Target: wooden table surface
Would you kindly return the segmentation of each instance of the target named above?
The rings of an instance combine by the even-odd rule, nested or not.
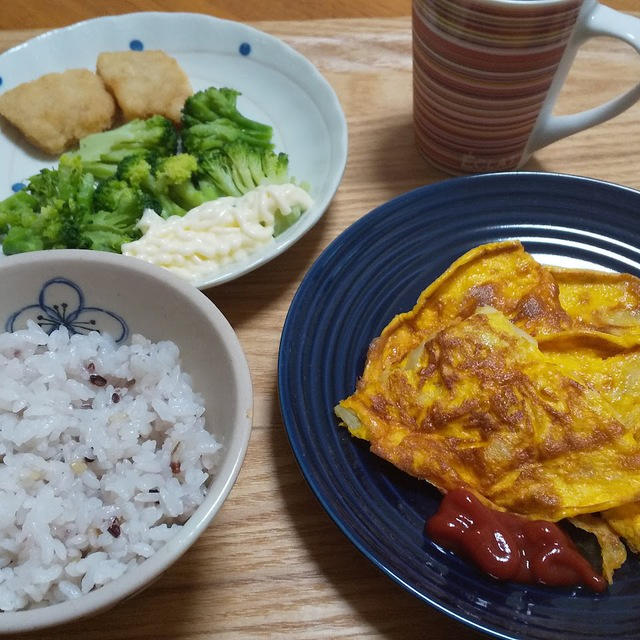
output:
[[[287,441],[277,402],[276,371],[278,342],[286,311],[304,273],[327,244],[349,225],[372,208],[405,191],[446,178],[423,161],[414,148],[411,115],[410,0],[317,0],[313,2],[241,0],[220,1],[110,0],[109,13],[177,8],[246,21],[286,41],[315,63],[338,94],[348,119],[350,140],[349,155],[343,182],[325,216],[305,237],[283,255],[249,275],[207,292],[237,331],[248,358],[255,389],[255,422],[246,459],[234,489],[211,526],[190,550],[149,589],[107,613],[56,629],[24,636],[31,639],[160,640],[202,640],[210,638],[387,638],[472,639],[484,637],[417,600],[373,567],[341,533],[320,506],[303,479]],[[640,189],[640,104],[618,118],[550,146],[535,155],[525,169],[587,175]],[[598,104],[640,78],[640,61],[629,48],[611,40],[593,40],[582,49],[558,104],[558,112],[571,112]],[[0,51],[33,36],[42,28],[62,25],[105,12],[107,3],[98,1],[31,1],[27,3],[4,3],[0,12]],[[609,4],[624,9],[637,8],[637,0],[618,0]]]

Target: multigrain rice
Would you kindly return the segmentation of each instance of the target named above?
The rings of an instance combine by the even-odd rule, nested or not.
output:
[[[117,346],[111,337],[94,332],[87,335],[70,335],[63,327],[48,335],[32,322],[25,330],[0,334],[0,610],[7,611],[36,607],[76,598],[116,578],[151,555],[173,536],[203,500],[208,478],[214,470],[220,446],[205,428],[203,400],[192,390],[190,376],[181,370],[178,347],[170,341],[154,343],[136,334],[127,346]]]

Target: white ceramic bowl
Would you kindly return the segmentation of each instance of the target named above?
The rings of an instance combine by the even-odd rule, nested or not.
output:
[[[154,341],[172,339],[180,348],[183,369],[192,376],[193,386],[205,399],[207,424],[223,447],[222,460],[217,473],[210,483],[205,500],[180,531],[151,557],[118,579],[75,600],[30,610],[0,613],[0,633],[13,633],[51,626],[103,611],[145,587],[187,550],[210,523],[227,496],[237,476],[247,448],[252,422],[252,389],[248,365],[235,333],[222,314],[204,294],[166,271],[133,258],[93,251],[71,250],[54,250],[11,256],[0,261],[0,330],[23,329],[28,318],[40,315],[54,322],[61,322],[52,305],[66,303],[66,323],[70,330],[80,329],[82,321],[95,321],[95,327],[125,341],[133,333],[140,333]]]

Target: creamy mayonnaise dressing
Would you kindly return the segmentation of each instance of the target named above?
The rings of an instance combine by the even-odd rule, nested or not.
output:
[[[313,201],[307,191],[294,184],[262,185],[240,197],[225,197],[205,203],[191,210],[183,216],[174,216],[164,219],[152,210],[146,210],[137,225],[144,235],[134,242],[122,244],[121,250],[124,255],[133,256],[168,269],[182,277],[194,281],[227,263],[243,259],[260,247],[273,242],[275,215],[278,210],[286,217],[296,205],[304,211],[310,207]]]

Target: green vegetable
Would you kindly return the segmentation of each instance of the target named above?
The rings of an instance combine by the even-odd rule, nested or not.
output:
[[[122,243],[133,240],[141,235],[135,226],[142,213],[145,201],[142,193],[117,180],[105,181],[97,186],[93,175],[85,171],[80,156],[62,155],[57,169],[45,169],[29,179],[26,189],[14,194],[0,203],[0,237],[5,255],[43,249],[66,248],[87,248],[119,252]]]
[[[0,232],[6,234],[10,226],[21,222],[24,216],[28,218],[35,214],[35,211],[38,205],[38,200],[24,189],[23,189],[5,199],[0,205]]]
[[[296,222],[304,212],[302,208],[296,205],[292,207],[290,213],[285,216],[280,210],[276,211],[274,218],[274,230],[273,235],[275,238]]]
[[[282,184],[290,180],[288,173],[288,156],[283,153],[277,154],[270,150],[257,148],[241,142],[236,142],[226,146],[222,149],[201,155],[199,165],[200,175],[209,180],[224,196],[240,196],[252,189],[264,184]]]
[[[176,153],[178,142],[178,135],[172,122],[163,116],[156,115],[144,120],[140,119],[133,120],[117,128],[87,136],[80,141],[79,150],[70,155],[79,156],[82,160],[85,171],[92,173],[97,180],[115,176],[116,167],[121,160],[130,155],[145,155],[151,153],[162,156],[168,156]]]
[[[151,208],[164,217],[183,215],[190,209],[222,196],[240,196],[262,184],[280,184],[289,181],[287,154],[273,152],[272,127],[245,117],[237,109],[238,92],[232,89],[211,87],[188,98],[182,111],[182,143],[185,153],[177,153],[179,146],[178,135],[172,122],[159,115],[131,121],[115,129],[90,135],[81,140],[78,151],[62,154],[57,168],[46,168],[27,180],[27,187],[0,202],[0,238],[4,254],[54,248],[87,248],[118,252],[122,244],[141,237],[136,225],[145,208]],[[276,213],[275,236],[299,219],[301,211],[296,209],[287,215]]]
[[[212,87],[196,93],[187,99],[182,111],[182,138],[184,149],[190,153],[199,154],[215,149],[219,149],[230,143],[237,141],[245,142],[253,146],[269,149],[273,148],[272,140],[273,131],[270,126],[247,118],[238,111],[236,103],[239,92],[231,89]]]
[[[191,208],[200,204],[205,201],[205,195],[197,189],[192,179],[198,168],[198,163],[195,157],[189,154],[179,154],[167,157],[145,156],[129,156],[123,159],[118,165],[116,173],[117,178],[121,180],[144,193],[150,205],[161,215],[166,218],[172,215],[182,216]]]
[[[221,118],[227,119],[239,128],[260,133],[270,138],[272,134],[272,128],[268,125],[247,118],[238,111],[236,104],[240,92],[229,88],[219,88],[211,87],[193,94],[186,100],[182,112],[182,125],[187,128],[199,123],[211,122]]]
[[[6,256],[24,252],[41,250],[45,248],[42,238],[33,234],[32,230],[26,227],[15,227],[10,230],[3,240],[3,252]]]
[[[138,238],[140,233],[135,227],[147,203],[146,199],[142,191],[116,178],[110,178],[98,184],[95,190],[94,199],[94,214],[87,221],[83,231],[85,241],[91,242],[91,248],[108,251],[119,252],[122,243]]]
[[[199,164],[199,184],[209,182],[218,190],[221,195],[238,197],[261,185],[270,184],[282,184],[293,181],[288,172],[288,156],[283,153],[275,153],[270,150],[253,147],[241,142],[234,142],[217,151],[212,151],[202,155]],[[296,206],[286,215],[279,211],[275,213],[274,236],[277,236],[298,220],[303,212],[301,208]]]
[[[190,153],[199,154],[214,149],[219,149],[232,142],[243,141],[255,146],[269,149],[273,148],[270,137],[266,137],[242,130],[234,126],[228,120],[218,120],[210,123],[197,124],[183,131],[182,136],[184,147]]]

